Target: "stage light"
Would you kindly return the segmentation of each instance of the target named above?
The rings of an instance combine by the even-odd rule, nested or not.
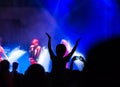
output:
[[[8,54],[9,59],[8,57],[8,60],[10,63],[11,64],[16,61],[27,52],[25,51],[20,49],[20,46],[19,46],[15,48]]]
[[[41,52],[39,56],[38,63],[42,65],[44,68],[46,72],[50,72],[52,70],[48,67],[50,67],[51,59],[50,61],[50,56],[48,50],[45,46],[43,46]]]

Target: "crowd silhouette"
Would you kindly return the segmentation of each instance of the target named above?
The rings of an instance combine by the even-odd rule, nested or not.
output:
[[[52,68],[51,72],[45,72],[44,67],[40,64],[31,64],[26,70],[24,74],[21,73],[17,71],[19,64],[18,62],[13,62],[12,66],[12,70],[11,72],[9,71],[10,65],[9,61],[4,59],[0,63],[0,87],[89,87],[87,86],[94,87],[106,87],[110,86],[114,87],[118,86],[119,87],[120,82],[119,78],[120,78],[119,72],[120,74],[119,68],[120,64],[119,62],[120,54],[119,56],[120,42],[120,38],[113,38],[102,42],[96,45],[89,50],[86,57],[86,61],[84,61],[85,65],[82,71],[77,70],[73,70],[73,63],[75,59],[76,61],[76,56],[73,57],[72,60],[70,67],[70,69],[66,69],[66,63],[68,62],[75,51],[76,50],[80,40],[80,38],[77,39],[73,48],[69,54],[65,56],[64,55],[66,51],[66,46],[65,48],[64,44],[58,44],[56,47],[56,56],[52,49],[51,44],[51,37],[47,32],[46,34],[48,38],[48,49],[52,63]]]

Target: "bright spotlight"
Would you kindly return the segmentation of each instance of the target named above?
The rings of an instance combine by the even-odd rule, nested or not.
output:
[[[46,72],[49,72],[50,71],[49,68],[50,63],[51,59],[50,61],[50,56],[47,48],[45,46],[43,47],[42,48],[38,61],[39,64],[43,65],[44,68]]]
[[[20,49],[20,46],[19,46],[15,48],[9,53],[8,58],[9,56],[8,60],[10,63],[11,64],[15,61],[17,61],[17,59],[24,55],[26,52],[26,51]]]

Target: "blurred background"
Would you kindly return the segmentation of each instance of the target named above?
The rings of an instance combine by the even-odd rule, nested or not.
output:
[[[120,1],[118,0],[0,0],[0,37],[2,37],[2,46],[4,47],[5,51],[8,56],[11,63],[15,61],[18,61],[19,65],[19,71],[23,73],[30,64],[29,61],[29,54],[28,52],[32,39],[36,38],[39,39],[40,45],[42,48],[42,52],[41,54],[38,62],[44,66],[46,72],[50,72],[51,68],[51,60],[50,60],[47,48],[47,43],[48,37],[44,34],[47,32],[51,35],[52,39],[52,47],[54,51],[56,46],[56,45],[61,42],[62,38],[63,39],[67,40],[71,48],[72,47],[74,46],[75,42],[78,38],[82,38],[77,49],[74,55],[86,57],[87,52],[91,47],[100,42],[108,39],[113,37],[117,37],[120,36],[120,5]],[[74,69],[82,70],[82,67],[85,65],[79,61],[75,60]]]

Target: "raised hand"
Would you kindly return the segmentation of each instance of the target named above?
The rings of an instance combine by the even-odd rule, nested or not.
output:
[[[50,40],[51,38],[51,37],[47,32],[46,35],[47,35]]]
[[[75,61],[76,60],[76,56],[75,55],[72,59],[72,61]]]

